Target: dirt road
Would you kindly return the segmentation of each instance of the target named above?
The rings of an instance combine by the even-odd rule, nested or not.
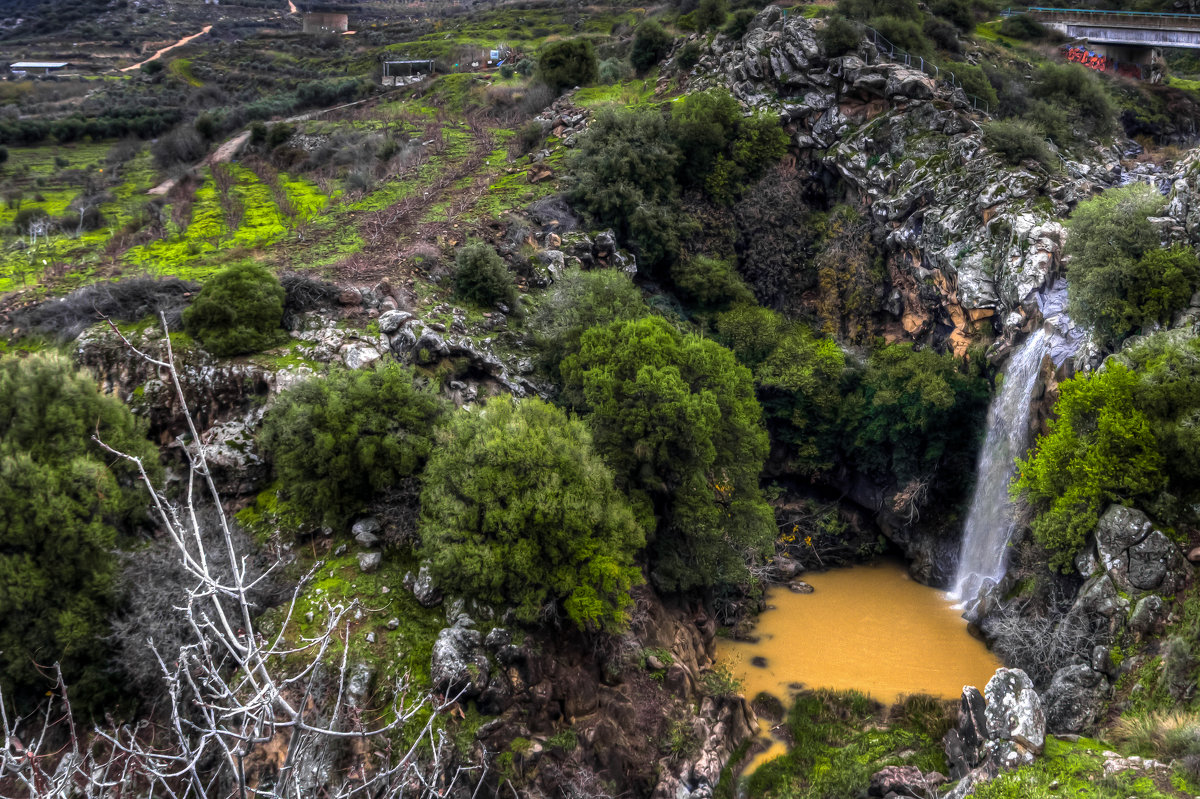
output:
[[[226,141],[200,163],[196,165],[196,168],[217,163],[229,162],[237,152],[248,139],[251,132],[247,130]],[[175,184],[175,179],[170,179],[148,190],[147,194],[161,196],[168,194]]]
[[[183,37],[177,42],[164,48],[160,49],[147,59],[127,67],[119,69],[122,72],[127,72],[138,69],[145,64],[156,60],[166,53],[172,50],[187,44],[197,38],[208,33],[212,29],[212,25],[207,25],[198,33]]]

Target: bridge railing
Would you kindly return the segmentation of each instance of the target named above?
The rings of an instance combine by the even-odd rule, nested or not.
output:
[[[962,89],[962,85],[953,71],[941,69],[938,65],[922,56],[912,54],[898,47],[872,27],[864,25],[864,29],[879,54],[890,61],[903,64],[911,68],[916,68],[938,81],[948,82],[953,88]],[[974,109],[989,115],[991,107],[984,99],[964,91],[965,95]]]
[[[1113,17],[1111,16],[1146,18],[1166,18],[1190,20],[1200,23],[1200,14],[1192,14],[1169,12],[1146,12],[1079,8],[1075,9],[1047,7],[1027,7],[1023,9],[1017,8],[1006,9],[1005,16],[1011,16],[1012,14],[1034,12],[1068,15],[1082,15],[1090,17]]]
[[[1086,25],[1090,24],[1131,29],[1200,31],[1200,14],[1166,13],[1087,9],[1067,9],[1044,7],[1029,7],[1024,9],[1014,8],[1007,9],[1001,14],[1006,17],[1025,12],[1034,18],[1047,23]]]

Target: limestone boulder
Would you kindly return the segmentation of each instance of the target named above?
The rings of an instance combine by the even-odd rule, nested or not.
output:
[[[934,794],[937,788],[946,782],[945,776],[937,772],[923,773],[917,766],[889,766],[872,775],[868,791],[868,796],[879,797],[924,797]]]
[[[370,548],[379,544],[380,540],[379,534],[381,530],[381,525],[379,521],[376,517],[371,516],[362,518],[356,521],[351,528],[351,533],[358,544],[364,547]]]
[[[444,596],[433,581],[430,562],[426,561],[421,564],[417,574],[413,576],[411,572],[405,576],[405,586],[413,593],[419,604],[427,608],[434,607],[442,602]]]
[[[435,639],[431,659],[431,677],[435,689],[449,696],[461,694],[465,698],[479,696],[489,685],[489,664],[483,646],[483,636],[478,630],[459,626],[443,628]]]
[[[1041,753],[1045,743],[1046,719],[1042,701],[1035,689],[1032,681],[1023,670],[1000,668],[993,676],[985,688],[984,695],[986,704],[985,713],[988,738],[993,741],[1010,741],[1019,744],[1034,753]]]

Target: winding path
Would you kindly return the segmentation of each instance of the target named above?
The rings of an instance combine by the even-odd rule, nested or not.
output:
[[[156,60],[166,53],[172,50],[185,45],[197,38],[208,33],[212,29],[213,25],[207,25],[199,32],[182,38],[173,44],[158,50],[150,57],[142,61],[118,70],[121,72],[128,72],[139,68],[145,64]]]

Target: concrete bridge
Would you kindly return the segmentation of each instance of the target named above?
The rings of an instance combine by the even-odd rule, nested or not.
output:
[[[1186,14],[1029,7],[1026,13],[1047,27],[1058,31],[1073,39],[1085,39],[1089,44],[1104,46],[1121,46],[1145,49],[1173,48],[1200,49],[1200,14]]]

